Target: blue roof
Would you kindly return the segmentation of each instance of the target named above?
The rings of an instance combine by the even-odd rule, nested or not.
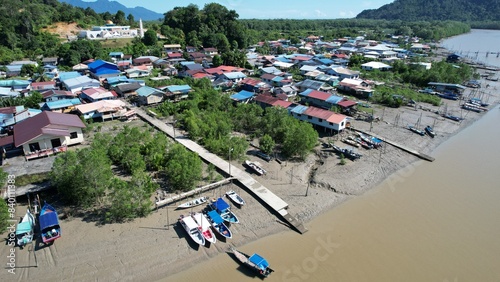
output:
[[[273,78],[272,81],[277,82],[279,82],[283,80],[284,78],[285,77],[277,76]]]
[[[245,90],[243,90],[238,93],[231,95],[230,98],[236,100],[240,101],[249,99],[250,98],[254,96],[254,94],[255,93],[251,92]]]
[[[226,72],[228,73],[224,73],[224,77],[225,76],[229,79],[235,79],[242,78],[246,78],[246,75],[241,72]]]
[[[154,93],[164,93],[164,92],[155,88],[147,86],[144,86],[136,90],[137,94],[140,96],[148,96]]]
[[[69,79],[78,77],[82,76],[79,72],[75,71],[72,71],[68,72],[60,72],[59,75],[59,80],[62,81]]]
[[[46,102],[46,107],[52,110],[54,109],[58,109],[82,104],[79,98],[74,98],[72,99],[64,99],[53,101]]]
[[[285,57],[281,56],[275,58],[277,59],[275,60],[286,63],[291,63],[292,61]]]
[[[308,89],[304,91],[299,93],[299,96],[307,96],[313,91],[315,90],[312,89]]]
[[[335,95],[331,95],[330,97],[326,99],[326,102],[334,104],[336,104],[343,100],[343,97],[340,97]]]
[[[307,106],[299,105],[297,106],[290,111],[297,114],[301,114],[307,110],[308,108]]]
[[[214,210],[208,212],[208,216],[217,224],[220,224],[224,222],[223,218]]]
[[[230,208],[229,204],[225,202],[220,196],[214,204],[216,210],[221,212],[225,211]]]
[[[269,266],[269,264],[266,259],[265,259],[261,256],[257,254],[252,254],[254,255],[250,256],[249,261],[253,263],[258,266],[261,270],[266,270]]]
[[[110,51],[109,56],[120,56],[124,54],[123,52],[111,52]]]
[[[320,59],[319,61],[323,64],[327,65],[328,64],[333,64],[334,62],[333,60],[327,59]]]
[[[166,89],[171,92],[187,92],[191,90],[191,87],[188,85],[169,85],[171,86],[167,86]]]
[[[179,63],[183,66],[184,66],[192,64],[196,64],[195,63],[194,61],[184,61]]]

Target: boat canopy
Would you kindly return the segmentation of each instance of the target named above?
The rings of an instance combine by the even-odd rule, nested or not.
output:
[[[249,261],[256,265],[262,270],[266,270],[269,266],[269,264],[266,259],[257,254],[253,254],[249,259]]]
[[[221,212],[225,211],[230,208],[229,204],[225,202],[222,198],[219,197],[216,202],[215,204],[215,208],[219,211]]]
[[[16,235],[18,235],[30,232],[32,230],[32,226],[31,222],[27,221],[19,223],[17,225],[16,231]]]
[[[57,226],[59,225],[57,213],[55,212],[49,212],[39,216],[41,217],[39,218],[40,222],[40,227],[43,231],[46,228],[50,227]]]
[[[223,218],[214,210],[208,212],[208,216],[217,224],[220,224],[224,222]]]

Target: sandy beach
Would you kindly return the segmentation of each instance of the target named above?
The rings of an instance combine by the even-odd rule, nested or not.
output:
[[[179,216],[192,210],[174,210],[178,203],[154,212],[148,217],[125,223],[101,225],[85,217],[68,214],[61,221],[63,237],[52,245],[35,247],[36,253],[30,247],[16,250],[16,275],[10,274],[5,268],[0,275],[2,281],[25,281],[31,279],[42,281],[62,280],[67,281],[156,281],[183,270],[227,250],[230,244],[240,246],[266,236],[290,230],[287,225],[243,189],[233,183],[201,194],[212,198],[217,197],[229,190],[236,190],[248,203],[241,208],[233,208],[242,223],[232,225],[233,239],[227,241],[221,240],[215,244],[199,248],[188,238],[184,230],[175,224]],[[305,224],[314,217],[336,206],[373,188],[383,180],[389,178],[397,190],[398,180],[415,166],[424,161],[388,144],[377,150],[357,149],[364,157],[341,166],[339,157],[330,150],[322,147],[321,142],[333,142],[342,147],[350,147],[334,137],[322,137],[314,153],[303,162],[266,162],[248,154],[248,159],[259,161],[269,173],[263,176],[253,176],[261,183],[289,204],[289,212]],[[440,144],[485,114],[460,110],[459,101],[443,100],[449,113],[457,116],[464,115],[465,119],[460,123],[444,118],[433,112],[444,109],[424,104],[425,110],[406,106],[396,109],[375,107],[375,114],[380,120],[372,124],[355,120],[351,123],[355,128],[365,130],[429,155]],[[489,104],[496,105],[500,102],[499,83],[481,79],[483,90],[489,94]],[[421,128],[433,124],[437,137],[420,136],[410,131],[405,127],[415,124],[419,118]],[[0,252],[1,260],[6,261],[9,254],[9,246],[4,246]],[[18,217],[24,214],[26,207],[19,204],[16,211]],[[232,160],[231,165],[244,169],[242,160]],[[469,88],[463,93],[466,98],[473,89]],[[200,211],[201,206],[191,211]]]

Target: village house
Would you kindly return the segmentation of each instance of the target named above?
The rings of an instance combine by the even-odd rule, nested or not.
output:
[[[214,48],[210,47],[208,48],[203,48],[203,52],[206,56],[210,56],[212,57],[216,55],[218,55],[218,51],[217,48]]]
[[[344,130],[347,122],[347,116],[330,111],[310,106],[299,105],[290,110],[291,115],[297,119],[313,124],[313,126],[324,128],[325,133],[328,129],[332,133],[337,133]]]
[[[166,54],[174,52],[182,52],[181,45],[179,44],[167,44],[163,45],[163,50]]]
[[[100,100],[100,101],[89,103],[84,104],[75,106],[75,112],[86,120],[88,119],[99,120],[105,121],[104,120],[120,118],[127,110],[126,105],[123,101],[119,100]]]
[[[295,97],[297,95],[298,91],[297,87],[296,87],[293,85],[286,85],[282,87],[275,87],[273,90],[273,92],[276,96],[281,95],[286,95],[287,99]]]
[[[206,59],[206,55],[204,53],[198,52],[191,52],[193,53],[189,53],[189,58],[190,60],[195,62],[200,63],[204,60]]]
[[[45,57],[42,59],[42,63],[44,66],[48,65],[57,66],[58,64],[58,57]]]
[[[101,60],[96,60],[88,65],[89,69],[88,69],[90,77],[100,80],[102,80],[109,77],[119,76],[121,73],[117,65],[112,63]]]
[[[101,84],[98,80],[92,79],[86,76],[78,76],[78,77],[67,79],[61,82],[62,84],[62,88],[72,92],[72,93],[76,93],[81,91],[82,89],[87,88],[96,88],[101,86]]]
[[[32,82],[31,85],[31,91],[35,91],[42,92],[48,90],[57,89],[55,81],[44,81],[42,82]]]
[[[87,102],[94,102],[102,100],[113,100],[117,98],[117,94],[112,91],[110,91],[101,87],[97,87],[99,88],[91,88],[83,89],[79,95],[80,99],[81,99]]]
[[[372,96],[373,94],[373,90],[365,81],[358,79],[352,79],[346,78],[342,80],[341,80],[339,84],[338,85],[338,89],[342,91],[346,91],[347,92],[352,93],[357,96],[363,98],[368,98]]]
[[[372,62],[368,62],[361,65],[362,69],[365,70],[369,71],[374,70],[386,71],[392,69],[392,66],[379,62],[371,61]]]
[[[186,52],[190,53],[198,51],[197,50],[197,48],[192,46],[186,46]]]
[[[45,111],[41,113],[15,125],[14,128],[14,143],[15,147],[22,147],[26,160],[47,156],[60,152],[66,151],[68,146],[78,144],[84,141],[82,130],[85,126],[78,116],[70,114],[57,113]]]
[[[20,91],[28,90],[31,83],[29,80],[9,79],[10,80],[0,80],[0,88],[9,88],[7,89],[21,92]]]
[[[123,60],[124,54],[125,53],[121,52],[115,51],[117,52],[111,52],[109,53],[109,57],[115,62]]]
[[[130,97],[137,96],[137,89],[141,88],[142,86],[141,84],[137,82],[132,82],[134,83],[125,83],[117,85],[112,88],[117,94],[120,97],[128,98]]]
[[[230,96],[231,99],[236,102],[241,103],[247,103],[252,100],[255,95],[255,93],[244,90],[241,90],[241,91],[237,93]]]
[[[77,98],[76,94],[69,91],[50,89],[52,90],[47,90],[43,92],[40,93],[43,97],[43,101],[46,102],[61,100],[68,99],[72,99]]]
[[[112,21],[107,21],[106,25],[102,26],[93,26],[91,30],[84,30],[80,31],[78,37],[85,38],[90,40],[112,38],[132,38],[136,37],[140,34],[138,29],[130,29],[130,26],[119,26],[115,25]]]
[[[188,85],[169,85],[171,86],[160,87],[159,89],[165,92],[165,99],[172,101],[177,101],[188,98],[189,93],[193,91],[191,87]]]
[[[301,92],[307,90],[307,89],[318,90],[318,91],[324,88],[325,84],[324,82],[317,81],[309,79],[306,79],[294,85],[298,88],[298,90]]]
[[[12,107],[8,107],[0,108],[0,128],[2,134],[9,133],[10,129],[16,124],[26,119],[34,116],[42,112],[41,110],[37,109],[33,109],[29,108],[27,109],[23,106],[14,106]]]
[[[137,101],[138,105],[149,105],[161,103],[163,101],[165,94],[165,92],[155,88],[147,86],[144,86],[136,90],[138,96],[137,97]]]
[[[78,98],[74,98],[72,99],[64,99],[46,102],[41,105],[41,110],[62,113],[68,113],[72,111],[76,105],[78,105],[82,104],[81,100]]]
[[[275,97],[273,97],[269,95],[263,94],[261,94],[254,97],[254,102],[258,105],[265,109],[269,107],[281,107],[286,109],[293,105],[293,103],[288,101],[281,100]]]
[[[125,75],[129,78],[134,78],[147,77],[151,75],[151,71],[149,67],[145,66],[137,66],[139,67],[135,67],[125,70]]]
[[[360,71],[354,71],[347,68],[341,67],[336,67],[331,69],[330,69],[325,73],[339,77],[340,80],[347,78],[350,79],[355,79],[359,78]]]

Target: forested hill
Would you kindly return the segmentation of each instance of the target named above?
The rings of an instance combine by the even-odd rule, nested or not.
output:
[[[433,21],[437,20],[441,21],[448,20],[468,22],[500,21],[500,0],[395,0],[393,3],[387,4],[378,9],[364,10],[355,18],[370,19],[400,20],[409,21]]]

